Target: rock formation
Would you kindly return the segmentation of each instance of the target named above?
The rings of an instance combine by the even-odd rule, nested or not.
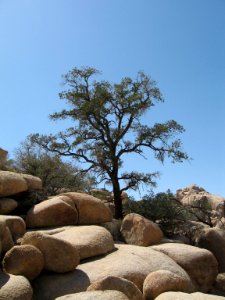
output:
[[[41,189],[41,180],[33,176],[5,171],[0,171],[0,248],[3,269],[0,273],[0,299],[24,300],[103,299],[140,300],[147,299],[214,299],[219,296],[203,294],[214,290],[223,291],[224,275],[217,271],[224,272],[224,259],[225,231],[216,227],[212,229],[197,222],[192,222],[193,239],[200,248],[180,243],[175,243],[171,240],[163,239],[163,233],[158,225],[137,214],[129,214],[122,220],[113,220],[111,209],[104,199],[100,200],[95,196],[82,193],[67,192],[33,205],[25,215],[7,215],[15,210],[17,205],[16,196],[22,192]],[[181,203],[189,203],[197,198],[204,202],[206,197],[215,210],[219,207],[221,198],[213,197],[203,189],[193,186],[176,193]]]

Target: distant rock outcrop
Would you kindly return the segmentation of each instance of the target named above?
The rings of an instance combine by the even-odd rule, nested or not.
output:
[[[208,203],[211,207],[214,210],[218,211],[221,216],[225,216],[225,198],[217,195],[212,194],[206,191],[202,188],[196,185],[191,185],[191,186],[181,189],[177,190],[176,194],[176,198],[183,204],[190,205],[194,203],[196,201],[203,203]]]

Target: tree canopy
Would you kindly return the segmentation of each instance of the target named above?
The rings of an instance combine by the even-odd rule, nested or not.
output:
[[[95,182],[93,177],[82,174],[82,176],[77,176],[78,167],[71,163],[63,161],[59,155],[54,153],[49,152],[44,149],[38,145],[32,142],[30,136],[28,136],[25,141],[21,143],[19,147],[16,149],[15,156],[13,163],[14,170],[18,172],[30,174],[38,177],[42,179],[43,188],[41,194],[41,198],[45,199],[49,196],[55,195],[59,193],[64,190],[75,191],[82,191],[87,192],[95,186]]]
[[[97,81],[92,78],[100,73],[94,68],[86,67],[81,69],[75,68],[64,76],[64,82],[67,89],[60,94],[60,99],[66,101],[67,107],[61,111],[53,113],[50,117],[53,120],[63,120],[68,118],[72,120],[72,126],[66,130],[54,135],[42,135],[36,134],[32,136],[33,141],[37,143],[49,151],[51,151],[63,156],[70,156],[77,159],[80,163],[85,163],[84,172],[90,171],[94,172],[100,182],[104,181],[112,184],[113,189],[116,214],[116,218],[122,218],[122,206],[121,193],[129,189],[137,189],[141,183],[149,184],[154,186],[158,172],[150,173],[146,174],[134,171],[121,173],[121,169],[124,156],[131,153],[143,156],[145,148],[151,150],[154,154],[155,158],[162,162],[168,157],[174,162],[181,162],[188,159],[188,155],[181,150],[181,140],[176,138],[177,134],[182,133],[185,129],[173,119],[163,123],[157,123],[152,126],[148,124],[143,124],[141,118],[146,111],[150,109],[158,102],[162,102],[163,100],[161,93],[155,82],[148,76],[142,72],[138,73],[136,78],[132,79],[128,77],[123,78],[119,83],[115,84],[105,81]]]

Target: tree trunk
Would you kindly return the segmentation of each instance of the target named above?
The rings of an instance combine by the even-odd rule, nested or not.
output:
[[[115,178],[112,180],[113,186],[114,201],[115,209],[115,218],[117,219],[121,219],[123,218],[122,203],[121,192],[119,182],[117,178]]]

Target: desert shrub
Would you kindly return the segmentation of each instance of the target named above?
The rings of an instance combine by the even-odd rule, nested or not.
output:
[[[179,201],[176,198],[170,191],[165,192],[146,195],[142,200],[138,201],[131,199],[124,206],[124,214],[132,213],[137,213],[157,223],[161,228],[166,235],[174,234],[179,226],[189,220],[198,221],[208,224],[210,223],[210,208],[208,204],[200,203],[194,203],[191,205],[184,205]]]

